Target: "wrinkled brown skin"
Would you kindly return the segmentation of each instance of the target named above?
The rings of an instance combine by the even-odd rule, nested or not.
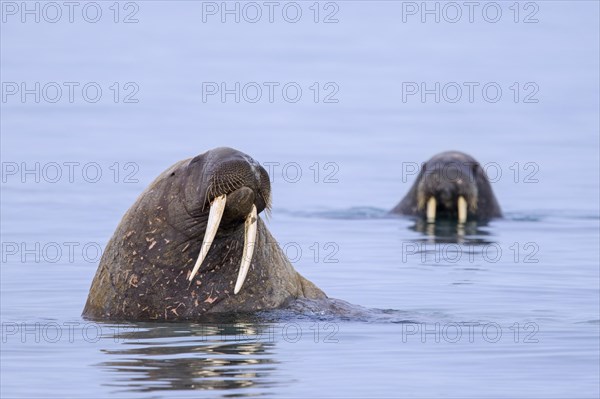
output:
[[[458,216],[457,204],[459,195],[464,195],[468,205],[467,221],[485,222],[491,219],[502,217],[502,212],[494,194],[490,183],[481,165],[472,157],[464,153],[456,151],[448,151],[436,155],[423,164],[415,182],[404,198],[392,209],[391,213],[415,216],[422,219],[426,218],[425,200],[434,195],[438,204],[436,214],[436,219],[457,220]]]
[[[259,216],[257,240],[249,272],[241,291],[235,296],[233,291],[241,261],[244,239],[244,221],[254,202],[259,213],[268,207],[270,199],[270,185],[266,171],[247,155],[229,148],[217,148],[191,159],[178,162],[160,175],[140,196],[124,216],[106,247],[90,289],[83,316],[90,319],[127,320],[154,320],[169,321],[200,320],[204,314],[217,313],[250,312],[285,307],[298,298],[319,299],[328,298],[319,288],[296,272]],[[227,194],[227,203],[217,235],[198,273],[190,283],[187,279],[199,254],[207,222],[210,203],[216,195]],[[210,189],[210,183],[217,176],[227,178],[234,174],[238,183],[215,185]]]

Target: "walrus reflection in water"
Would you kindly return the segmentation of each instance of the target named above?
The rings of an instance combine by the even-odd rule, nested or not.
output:
[[[502,217],[501,209],[495,197],[488,179],[481,165],[472,157],[464,153],[456,151],[448,151],[436,155],[423,164],[417,179],[407,194],[391,212],[401,214],[415,216],[432,223],[440,219],[455,221],[462,224],[471,221],[484,222],[493,218]]]
[[[296,272],[258,215],[265,210],[270,211],[271,191],[269,177],[265,169],[249,156],[230,148],[217,148],[191,159],[178,162],[160,175],[140,196],[124,216],[107,245],[92,283],[83,316],[98,319],[125,320],[195,320],[208,313],[247,312],[284,307],[299,298],[323,299],[327,296],[316,286]]]

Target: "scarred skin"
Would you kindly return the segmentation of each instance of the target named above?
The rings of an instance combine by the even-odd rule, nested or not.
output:
[[[139,197],[124,216],[107,245],[92,283],[83,316],[92,319],[127,320],[200,320],[204,314],[215,313],[248,312],[285,307],[298,298],[319,299],[328,298],[319,288],[296,272],[259,216],[257,240],[248,275],[240,292],[234,296],[233,291],[241,261],[244,241],[244,221],[254,203],[259,214],[270,206],[270,183],[266,171],[249,156],[231,148],[217,148],[193,158],[178,162],[160,175]],[[199,271],[190,283],[187,279],[199,254],[207,223],[210,204],[215,196],[227,194],[227,202],[218,232]]]
[[[502,214],[499,204],[495,197],[490,183],[481,165],[472,157],[464,153],[456,151],[448,151],[436,155],[423,164],[415,182],[404,198],[390,211],[393,213],[414,216],[423,219],[427,218],[425,204],[428,198],[434,196],[437,201],[437,219],[457,220],[457,204],[459,196],[463,196],[468,203],[467,221],[485,222],[493,218],[501,218]]]

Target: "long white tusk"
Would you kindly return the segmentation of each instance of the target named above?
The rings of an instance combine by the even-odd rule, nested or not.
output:
[[[209,215],[205,233],[201,249],[199,255],[192,271],[188,279],[191,282],[205,258],[216,235],[226,204],[226,195],[222,195],[216,198],[215,198],[210,207]]]
[[[427,202],[427,208],[426,212],[427,222],[429,223],[433,223],[435,222],[436,214],[436,209],[437,203],[435,197],[430,197],[428,201]]]
[[[458,199],[458,223],[465,223],[467,219],[467,202],[463,196],[459,196]]]
[[[234,290],[234,294],[237,294],[241,289],[248,273],[250,266],[256,242],[257,230],[257,210],[254,204],[250,213],[247,217],[245,223],[245,232],[244,245],[241,264]]]

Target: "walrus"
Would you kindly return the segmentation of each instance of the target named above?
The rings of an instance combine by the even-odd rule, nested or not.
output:
[[[145,189],[125,214],[105,248],[91,286],[83,312],[84,318],[137,321],[160,320],[164,321],[199,320],[204,315],[265,310],[285,307],[298,298],[319,300],[327,298],[325,293],[295,270],[266,227],[259,214],[270,211],[271,203],[270,179],[265,169],[251,157],[234,149],[222,147],[176,163],[161,174]]]
[[[407,194],[391,211],[393,213],[414,216],[432,223],[440,219],[444,219],[464,223],[468,221],[485,222],[493,218],[501,218],[502,214],[499,204],[495,197],[490,183],[481,165],[471,156],[458,151],[447,151],[436,155],[423,164],[416,180]]]

